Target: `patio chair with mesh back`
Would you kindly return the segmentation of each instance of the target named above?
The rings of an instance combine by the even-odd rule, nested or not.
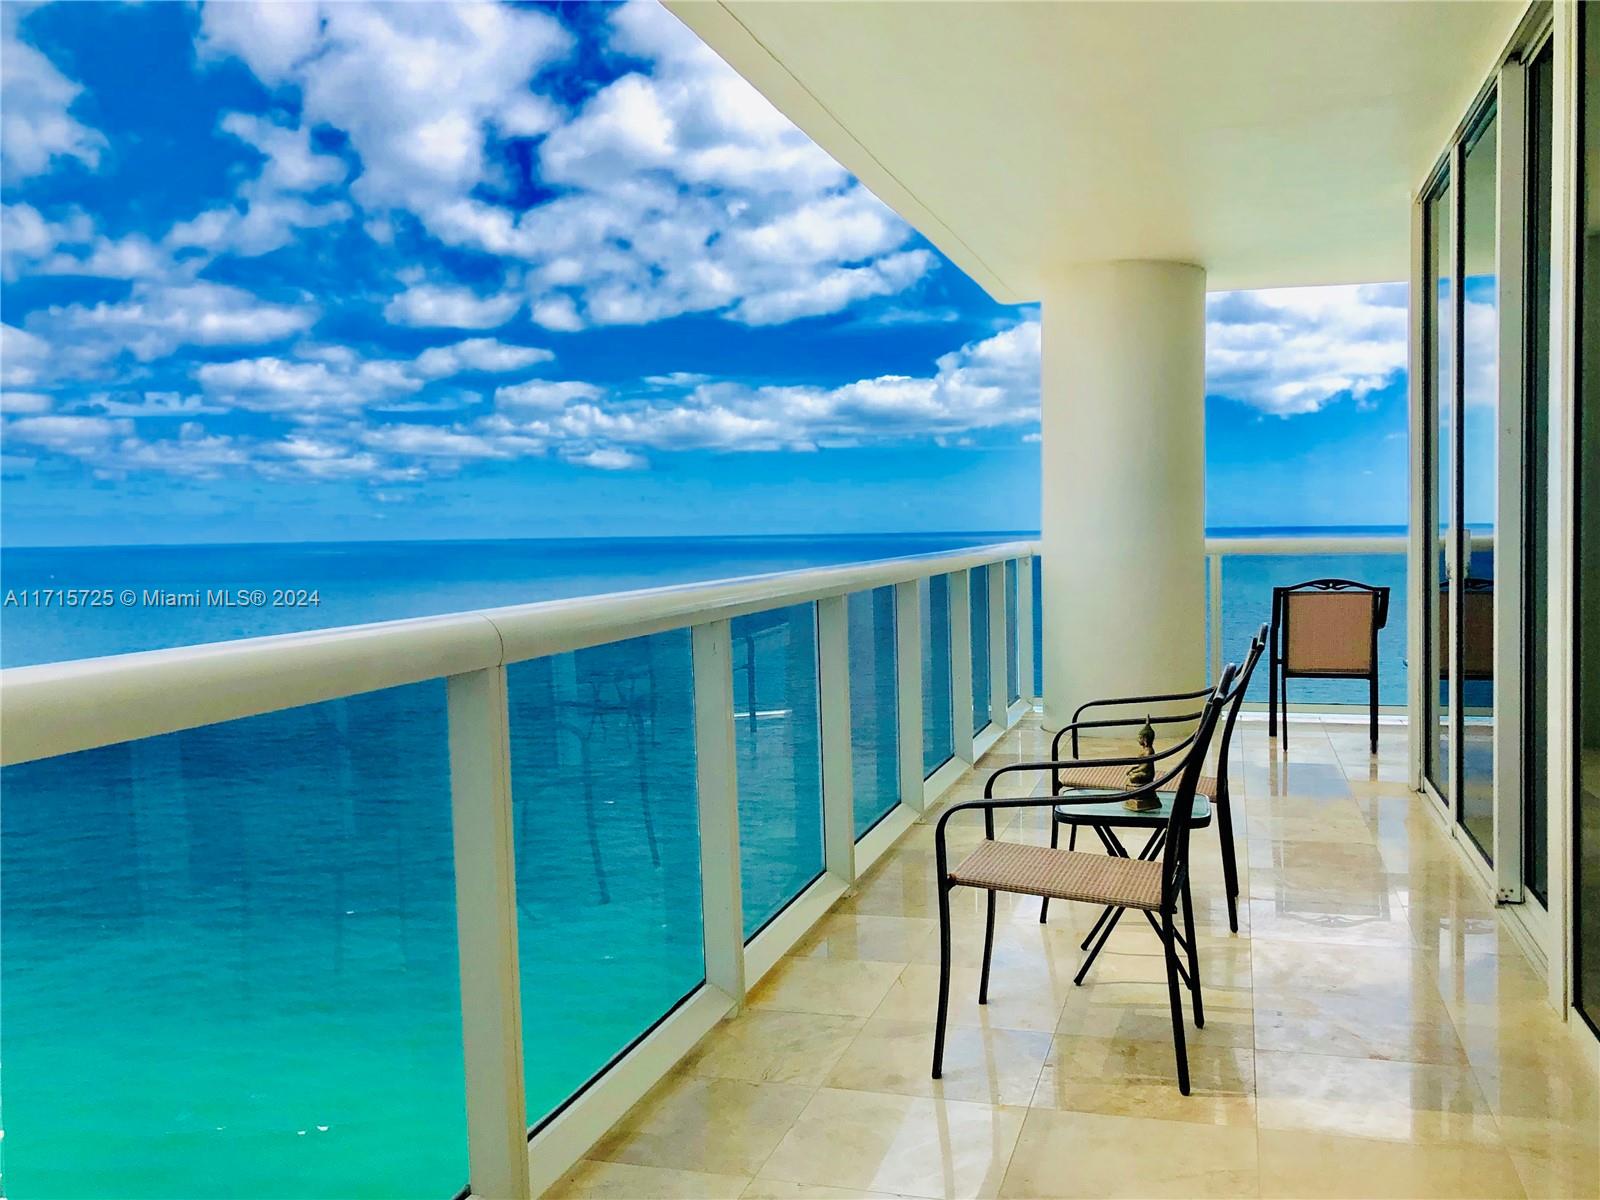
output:
[[[1463,604],[1462,625],[1462,677],[1464,681],[1493,680],[1494,610],[1494,582],[1492,578],[1468,577],[1462,581]],[[1441,612],[1449,613],[1449,586],[1447,582],[1441,586]],[[1445,667],[1441,663],[1441,675]]]
[[[1063,801],[1058,796],[994,798],[995,781],[1008,772],[1053,769],[1055,762],[1011,764],[990,776],[983,799],[954,804],[938,819],[935,836],[937,884],[940,922],[940,980],[931,1076],[941,1077],[951,969],[950,891],[959,885],[987,891],[985,937],[978,1001],[987,1004],[998,891],[1141,910],[1163,944],[1180,1092],[1190,1094],[1180,981],[1189,988],[1196,1027],[1205,1025],[1188,869],[1189,821],[1199,780],[1220,714],[1228,701],[1239,669],[1230,663],[1203,706],[1194,734],[1158,755],[1171,763],[1151,786],[1173,788],[1174,798],[1159,859],[1134,859],[995,840],[995,810],[1051,807]],[[946,832],[950,817],[965,811],[983,812],[985,839],[955,868],[949,866]],[[1099,760],[1089,766],[1125,766],[1150,760],[1144,756]],[[1091,801],[1122,801],[1144,792],[1142,786]],[[1181,904],[1184,931],[1180,936],[1175,925]],[[1180,948],[1188,961],[1186,966],[1178,960]]]
[[[1387,622],[1390,588],[1343,579],[1325,578],[1273,589],[1269,699],[1269,736],[1277,738],[1280,709],[1283,720],[1283,744],[1288,744],[1287,687],[1288,678],[1365,679],[1369,686],[1369,735],[1371,751],[1376,754],[1378,743],[1378,692],[1379,682],[1378,633]]]
[[[1112,829],[1150,829],[1154,839],[1166,816],[1166,806],[1138,813],[1126,809],[1120,802],[1088,805],[1084,793],[1115,791],[1126,786],[1126,769],[1114,767],[1089,767],[1073,765],[1080,755],[1079,733],[1085,729],[1107,730],[1142,725],[1147,716],[1083,720],[1083,713],[1096,708],[1146,708],[1154,704],[1193,700],[1209,695],[1209,690],[1194,692],[1106,698],[1088,701],[1077,708],[1072,722],[1055,733],[1050,756],[1058,762],[1052,772],[1052,788],[1057,795],[1075,794],[1075,802],[1058,806],[1052,825],[1051,846],[1057,846],[1061,825],[1069,827],[1069,849],[1075,849],[1079,825],[1093,827],[1110,852],[1119,853]],[[1195,828],[1209,825],[1213,808],[1217,819],[1230,929],[1237,933],[1238,876],[1231,813],[1229,758],[1232,737],[1245,692],[1267,644],[1268,626],[1263,624],[1254,636],[1236,682],[1233,698],[1223,716],[1214,775],[1201,775],[1197,785]],[[1198,720],[1199,712],[1148,716],[1152,725],[1188,724]],[[1072,761],[1062,761],[1061,742],[1070,736]],[[1041,901],[1040,923],[1047,921],[1049,900]],[[1092,930],[1083,947],[1087,949],[1097,930]]]

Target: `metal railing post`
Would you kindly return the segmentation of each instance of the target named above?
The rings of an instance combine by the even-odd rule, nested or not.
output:
[[[896,584],[895,600],[896,671],[900,802],[918,811],[924,808],[924,754],[921,608],[918,583],[913,581]]]
[[[1214,683],[1222,658],[1222,555],[1212,554],[1207,557],[1210,589],[1210,605],[1208,643],[1209,659],[1209,677]]]
[[[989,710],[991,723],[997,732],[1005,730],[1008,726],[1009,698],[1007,639],[1008,616],[1007,612],[1004,561],[987,564],[989,605],[988,619],[990,678]]]
[[[731,625],[726,619],[692,627],[692,656],[696,767],[702,886],[703,934],[706,980],[739,1004],[745,993],[744,946],[737,778],[733,711]]]
[[[969,763],[975,762],[973,695],[973,665],[971,633],[971,604],[969,572],[965,569],[948,573],[952,708],[952,734],[954,757]]]
[[[495,667],[449,677],[447,685],[448,732],[467,1120],[469,1184],[472,1195],[491,1200],[520,1200],[530,1195],[520,996],[506,669]]]
[[[1018,587],[1018,632],[1017,636],[1018,654],[1019,695],[1033,705],[1040,699],[1035,693],[1034,683],[1036,667],[1034,647],[1033,581],[1033,556],[1017,559]]]
[[[823,836],[827,871],[848,885],[855,879],[855,836],[851,726],[848,595],[823,598],[817,603],[823,806]]]

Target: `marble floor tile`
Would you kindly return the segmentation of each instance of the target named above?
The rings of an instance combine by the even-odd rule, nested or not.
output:
[[[996,1196],[1014,1150],[1026,1110],[960,1101],[825,1089],[818,1091],[760,1170],[760,1178],[848,1189],[953,1199]]]
[[[861,1030],[865,1018],[754,1007],[748,1007],[737,1016],[720,1024],[683,1063],[685,1070],[697,1075],[755,1082],[786,1083],[812,1087],[820,1086],[825,1076]]]
[[[1516,1200],[1526,1194],[1509,1155],[1502,1148],[1420,1144],[1362,1139],[1319,1132],[1283,1132],[1263,1128],[1259,1134],[1260,1194],[1265,1197],[1304,1198],[1319,1200],[1348,1200],[1356,1196],[1372,1200]]]
[[[1168,1040],[1057,1036],[1052,1046],[1032,1100],[1033,1107],[1210,1124],[1254,1125],[1254,1058],[1251,1048],[1197,1041],[1186,1048],[1192,1093],[1186,1097],[1178,1091],[1176,1059],[1168,1026]]]
[[[754,1176],[814,1094],[811,1089],[787,1084],[763,1084],[676,1074],[638,1105],[590,1152],[591,1159],[716,1174]]]
[[[1229,929],[1217,828],[1200,831],[1192,842],[1191,877],[1207,1024],[1195,1027],[1189,994],[1182,995],[1192,1094],[1179,1094],[1162,946],[1138,914],[1124,915],[1082,987],[1073,984],[1097,907],[1054,901],[1043,925],[1036,897],[998,896],[989,1004],[977,1004],[986,897],[971,888],[951,892],[951,998],[943,1079],[930,1078],[940,951],[933,823],[948,805],[979,796],[992,766],[1048,753],[1049,738],[1032,723],[1012,731],[888,852],[681,1065],[617,1124],[549,1195],[857,1200],[988,1196],[1045,1197],[1600,1197],[1600,1080],[1579,1060],[1535,970],[1421,796],[1408,791],[1405,727],[1385,722],[1378,755],[1367,753],[1364,724],[1295,718],[1285,752],[1254,714],[1240,724],[1230,764],[1240,885],[1238,933]],[[999,814],[997,837],[1047,845],[1051,818],[1043,807]],[[948,827],[952,863],[984,838],[981,819],[961,814]],[[1038,793],[1044,777],[1007,776],[1006,794]]]
[[[1152,1198],[1157,1197],[1234,1197],[1258,1194],[1256,1131],[1249,1127],[1189,1123],[1093,1113],[1057,1111],[1035,1107],[1029,1111],[999,1195],[1020,1200],[1102,1197]]]
[[[1501,1147],[1499,1128],[1473,1073],[1466,1067],[1258,1049],[1256,1053],[1257,1116],[1261,1129],[1327,1133],[1364,1139],[1382,1139],[1416,1144],[1443,1143]]]
[[[891,989],[903,969],[901,964],[842,959],[785,957],[750,993],[747,1001],[752,1007],[778,1009],[795,1012],[861,1017],[870,1016]]]
[[[875,1019],[866,1024],[826,1076],[826,1087],[972,1101],[995,1105],[1026,1105],[1031,1101],[1053,1037],[1049,1033],[956,1025],[947,1029],[942,1078],[931,1079],[930,1068],[935,1026],[930,1020],[921,1022]]]
[[[657,1197],[663,1200],[735,1200],[745,1194],[750,1181],[747,1177],[587,1159],[544,1194],[551,1200],[638,1200],[642,1197]]]

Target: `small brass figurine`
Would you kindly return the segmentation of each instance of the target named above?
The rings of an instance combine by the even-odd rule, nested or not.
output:
[[[1127,770],[1126,781],[1129,788],[1145,788],[1154,781],[1156,772],[1154,767],[1155,735],[1149,716],[1138,733],[1137,738],[1143,761],[1134,764]],[[1124,807],[1134,811],[1146,811],[1160,807],[1160,799],[1154,791],[1150,789],[1124,801]]]

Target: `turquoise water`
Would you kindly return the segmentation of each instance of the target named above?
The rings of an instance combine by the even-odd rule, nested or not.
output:
[[[8,1196],[442,1196],[466,1183],[444,686],[437,681],[4,770],[0,819],[5,889],[4,1166]],[[529,1124],[537,1125],[703,980],[689,634],[677,631],[515,666],[507,671]],[[4,589],[286,587],[319,592],[317,605],[287,609],[5,607],[0,618],[7,665],[945,549],[1008,535],[939,537],[397,544],[5,551]],[[734,622],[735,725],[747,933],[757,930],[823,870],[814,607],[805,605]],[[849,602],[856,834],[896,801],[893,594],[885,590]],[[1265,609],[1264,588],[1315,573],[1377,577],[1401,563],[1230,559],[1224,617],[1229,652]],[[947,580],[923,586],[926,771],[950,755]],[[974,681],[987,676],[987,637],[979,637]],[[1385,693],[1404,686],[1386,658]],[[1403,630],[1390,629],[1384,654],[1404,645]]]

